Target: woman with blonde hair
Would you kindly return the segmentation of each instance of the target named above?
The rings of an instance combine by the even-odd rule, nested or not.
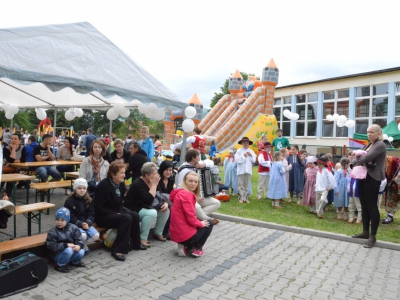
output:
[[[170,195],[170,199],[172,203],[171,215],[170,232],[171,240],[185,246],[181,249],[183,256],[190,255],[200,257],[204,255],[203,247],[208,238],[211,233],[213,226],[211,219],[200,221],[197,219],[195,206],[196,202],[196,197],[200,196],[199,175],[193,171],[189,171],[184,177],[180,188],[173,190]]]

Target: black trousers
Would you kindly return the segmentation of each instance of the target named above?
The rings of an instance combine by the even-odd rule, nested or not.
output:
[[[112,251],[118,253],[126,254],[132,249],[138,249],[140,246],[140,234],[139,213],[132,211],[124,211],[123,213],[106,216],[107,217],[96,218],[96,224],[101,227],[108,228],[117,228],[117,236],[112,247]]]
[[[359,196],[362,209],[362,213],[363,231],[370,232],[371,235],[376,235],[380,220],[380,216],[377,201],[378,203],[379,190],[381,182],[373,179],[368,173],[366,179],[359,180],[358,189]],[[371,232],[369,229],[371,222]]]
[[[200,250],[206,242],[213,229],[213,224],[211,220],[209,218],[208,223],[209,221],[210,225],[209,227],[198,228],[196,234],[195,234],[189,239],[185,241],[180,243],[190,249],[195,249]]]

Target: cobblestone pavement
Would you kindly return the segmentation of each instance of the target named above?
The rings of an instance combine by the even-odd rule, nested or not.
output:
[[[7,299],[111,299],[115,298],[130,299],[317,299],[400,299],[400,256],[398,251],[379,248],[365,249],[360,245],[351,243],[258,227],[223,221],[215,227],[205,247],[205,256],[201,258],[179,257],[175,255],[177,247],[175,243],[152,241],[153,247],[145,251],[135,251],[128,253],[126,262],[118,262],[112,258],[108,249],[104,248],[93,251],[82,259],[88,267],[73,270],[67,275],[55,271],[49,263],[49,276],[38,288],[13,296]],[[57,208],[61,206],[65,197],[60,189],[51,197]],[[49,216],[45,216],[44,227],[51,227],[54,219],[54,212]],[[26,226],[25,220],[17,220],[19,226]]]

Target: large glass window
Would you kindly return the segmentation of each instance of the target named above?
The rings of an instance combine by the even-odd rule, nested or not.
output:
[[[335,122],[326,120],[326,115],[332,115],[336,113],[340,115],[344,115],[349,116],[349,99],[348,101],[349,93],[349,89],[342,89],[342,90],[323,92],[324,96],[323,112],[322,131],[322,137],[347,137],[348,135],[347,128],[341,128],[337,127]]]
[[[395,84],[395,94],[396,92],[395,99],[395,115],[396,117],[400,117],[400,82]]]
[[[299,119],[296,123],[296,136],[303,136],[307,137],[312,136],[316,136],[316,127],[317,122],[316,122],[318,94],[316,93],[309,93],[311,94],[300,95],[296,95],[296,99],[301,101],[296,103],[296,111],[299,115]]]
[[[283,136],[290,136],[290,119],[286,118],[283,114],[283,110],[287,109],[291,111],[291,96],[275,98],[274,101],[273,113],[277,119],[278,127],[282,129],[283,133]]]

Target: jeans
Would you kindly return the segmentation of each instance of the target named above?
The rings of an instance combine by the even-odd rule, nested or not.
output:
[[[48,176],[52,176],[53,179],[60,180],[62,177],[61,173],[53,166],[44,166],[42,167],[38,167],[36,170],[37,176],[42,180],[40,181],[44,182],[48,180]]]
[[[83,257],[85,252],[81,248],[78,252],[74,252],[72,248],[68,247],[59,253],[55,256],[55,261],[58,266],[64,266],[71,262],[75,264],[79,263]]]
[[[213,227],[213,222],[209,219],[208,218],[209,225],[210,223],[209,227],[197,228],[197,232],[192,237],[187,240],[180,243],[181,244],[185,245],[186,247],[190,249],[195,248],[193,249],[201,250],[203,246],[207,240],[212,231]]]
[[[73,165],[60,165],[56,167],[57,171],[61,173],[68,172],[73,172],[75,170]]]
[[[154,234],[158,235],[162,235],[165,225],[168,219],[170,212],[168,208],[168,210],[164,212],[158,211],[154,209],[148,209],[142,208],[139,212],[140,221],[141,223],[140,236],[141,240],[147,240],[148,238],[149,233],[151,225],[155,223],[156,221],[156,225],[153,230]]]

